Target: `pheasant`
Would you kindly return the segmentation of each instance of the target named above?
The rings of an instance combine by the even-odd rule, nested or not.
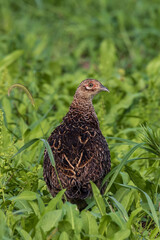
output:
[[[110,91],[97,80],[92,79],[83,80],[77,89],[72,103],[69,109],[69,111],[63,119],[62,123],[54,130],[48,140],[48,142],[51,147],[54,157],[59,178],[64,189],[66,189],[65,195],[66,195],[68,201],[78,204],[92,194],[92,191],[90,181],[92,181],[100,188],[103,179],[110,170],[110,154],[107,143],[100,129],[98,119],[92,104],[92,98],[98,93],[102,91]],[[53,198],[61,189],[55,170],[50,161],[47,151],[45,149],[44,160],[44,178]]]

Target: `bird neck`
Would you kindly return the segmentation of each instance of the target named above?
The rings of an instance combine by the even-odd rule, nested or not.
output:
[[[99,129],[99,124],[98,119],[96,114],[92,103],[92,99],[90,98],[91,99],[82,98],[81,96],[80,100],[75,94],[72,104],[71,103],[70,107],[69,111],[63,119],[63,121],[68,123],[71,122],[73,123],[71,124],[77,124],[81,121],[84,121],[94,128],[97,129],[95,128]]]
[[[81,113],[88,114],[94,112],[95,112],[92,102],[92,98],[86,98],[82,96],[80,96],[76,94],[75,95],[73,101],[70,107],[70,111],[72,109],[74,109],[74,111],[83,112]]]

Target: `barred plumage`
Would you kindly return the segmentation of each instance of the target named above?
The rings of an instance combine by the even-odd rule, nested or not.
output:
[[[94,182],[99,188],[104,177],[110,170],[110,154],[107,143],[99,128],[99,124],[92,102],[92,97],[101,91],[109,91],[99,81],[92,79],[85,79],[78,87],[71,105],[69,111],[63,119],[63,121],[52,133],[48,140],[52,150],[56,164],[57,171],[63,187],[66,188],[66,196],[69,201],[77,203],[91,195],[91,189],[90,180]],[[47,152],[45,152],[44,161],[44,178],[53,197],[61,190],[54,168],[52,166]]]

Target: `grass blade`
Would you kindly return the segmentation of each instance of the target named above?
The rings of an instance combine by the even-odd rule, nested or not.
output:
[[[63,186],[62,185],[59,177],[58,174],[56,167],[56,166],[53,154],[50,146],[47,140],[43,139],[40,139],[44,144],[48,153],[51,163],[55,170],[59,184],[62,190],[63,190]],[[67,199],[65,195],[64,196],[64,197],[67,202]]]
[[[17,87],[23,89],[26,93],[31,102],[34,107],[35,107],[34,99],[33,98],[31,94],[27,88],[21,84],[13,84],[8,90],[8,96],[10,96],[10,93],[13,88]]]
[[[115,180],[122,168],[124,166],[126,162],[129,158],[137,149],[138,148],[142,146],[143,144],[144,146],[144,143],[140,143],[138,144],[137,144],[132,148],[131,149],[126,155],[116,169],[116,170],[109,183],[106,189],[104,194],[106,195],[111,187]]]
[[[44,144],[49,156],[52,166],[55,168],[55,162],[51,148],[47,140],[43,139],[40,139]]]
[[[145,192],[139,188],[137,187],[124,184],[120,184],[116,183],[119,185],[127,188],[134,189],[136,189],[143,193],[144,194],[146,198],[152,214],[153,219],[157,225],[160,231],[160,227],[157,214],[156,215],[156,211],[153,203],[149,195]]]
[[[128,215],[126,210],[122,204],[116,200],[116,198],[109,196],[110,199],[115,203],[117,207],[120,211],[122,215],[127,222],[128,219]]]
[[[17,153],[12,156],[11,159],[18,155],[20,153],[25,150],[39,140],[39,138],[34,138],[36,139],[32,139],[32,140],[28,142],[19,149]]]

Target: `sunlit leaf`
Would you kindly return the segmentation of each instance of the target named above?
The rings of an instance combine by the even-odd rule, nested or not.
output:
[[[102,216],[106,214],[106,208],[105,203],[102,197],[102,195],[101,195],[99,190],[97,186],[92,182],[91,183],[92,189],[94,198],[98,208],[99,208],[99,210]]]
[[[22,200],[35,200],[37,197],[35,192],[27,191],[25,191],[23,192],[17,196],[12,197],[9,199],[13,201]]]

